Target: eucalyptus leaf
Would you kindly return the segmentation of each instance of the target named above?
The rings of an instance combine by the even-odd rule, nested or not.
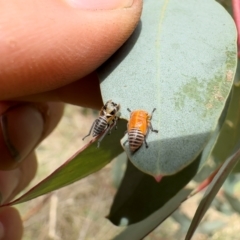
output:
[[[174,174],[192,162],[201,152],[209,140],[216,127],[231,89],[235,72],[237,51],[236,46],[236,32],[235,25],[231,17],[222,6],[213,0],[187,0],[183,1],[173,0],[166,0],[160,1],[148,0],[144,2],[141,21],[135,32],[122,48],[98,70],[101,86],[101,90],[104,101],[111,99],[121,104],[122,117],[126,119],[130,117],[127,108],[133,110],[142,109],[150,112],[156,107],[152,120],[152,124],[155,129],[159,130],[158,134],[150,132],[147,137],[148,149],[143,145],[138,151],[132,154],[127,143],[124,148],[133,164],[142,171],[154,176]],[[121,143],[127,140],[126,134]]]

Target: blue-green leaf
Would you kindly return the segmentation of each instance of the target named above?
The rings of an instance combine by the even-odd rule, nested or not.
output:
[[[237,51],[236,46],[236,30],[233,20],[223,7],[213,0],[187,0],[183,1],[173,0],[167,0],[159,1],[149,0],[144,2],[141,22],[132,36],[122,48],[99,69],[102,95],[105,102],[110,99],[121,104],[122,118],[129,119],[128,107],[132,110],[143,109],[150,113],[153,108],[157,109],[154,113],[152,121],[153,127],[159,130],[158,134],[150,132],[147,138],[149,145],[148,150],[143,145],[136,153],[131,154],[127,143],[125,150],[133,164],[142,171],[154,176],[174,174],[192,162],[201,152],[209,140],[217,124],[230,92],[235,72]],[[123,142],[127,139],[125,135]]]

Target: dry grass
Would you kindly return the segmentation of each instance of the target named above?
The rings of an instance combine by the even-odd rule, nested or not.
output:
[[[111,239],[123,229],[111,224],[105,217],[108,213],[116,190],[113,186],[112,173],[112,162],[100,171],[71,185],[47,195],[17,206],[20,210],[25,226],[24,240],[31,240],[35,239],[42,240],[105,240]],[[33,186],[52,172],[57,167],[66,160],[81,147],[84,143],[81,139],[86,134],[95,118],[92,111],[87,111],[78,107],[72,106],[67,106],[62,120],[58,127],[47,140],[45,140],[37,150],[39,161],[39,168],[38,173],[31,186]],[[193,240],[204,240],[211,239],[215,240],[228,239],[240,239],[236,235],[239,231],[239,216],[235,215],[230,217],[227,217],[211,209],[207,214],[206,219],[221,219],[226,222],[226,226],[215,233],[211,237],[198,233],[194,236]],[[144,239],[151,240],[159,239],[166,240],[184,239],[177,233],[181,226],[169,217],[164,223],[150,234]],[[197,206],[200,196],[191,199],[180,208],[189,216],[192,217]]]

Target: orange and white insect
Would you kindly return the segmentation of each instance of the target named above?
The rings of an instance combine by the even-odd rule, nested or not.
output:
[[[100,143],[106,135],[108,133],[115,127],[120,116],[121,115],[119,111],[120,109],[120,104],[117,104],[113,102],[110,100],[106,102],[106,103],[102,108],[100,111],[99,116],[93,123],[88,134],[81,140],[83,140],[91,134],[91,132],[93,132],[92,135],[94,137],[101,134],[104,130],[105,132],[98,141],[98,148],[100,145]]]
[[[152,126],[151,121],[153,113],[156,109],[157,108],[154,108],[151,115],[146,111],[142,110],[138,110],[132,111],[128,108],[127,110],[131,113],[130,115],[130,119],[128,123],[128,130],[127,128],[128,135],[128,139],[124,144],[128,141],[131,152],[134,152],[142,146],[142,145],[144,141],[147,149],[148,145],[146,140],[147,134],[148,136],[149,129],[153,132],[159,133],[158,132],[158,130],[154,130]]]

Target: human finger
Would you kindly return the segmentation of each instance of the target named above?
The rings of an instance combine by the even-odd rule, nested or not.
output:
[[[6,110],[1,112],[1,103],[0,106],[0,150],[1,154],[0,169],[3,170],[8,170],[13,169],[18,167],[21,163],[33,150],[56,126],[60,120],[63,113],[63,103],[55,103],[47,102],[45,103],[17,103]]]
[[[39,102],[44,102],[49,101],[62,102],[80,106],[88,108],[100,109],[102,105],[102,99],[100,89],[98,75],[94,72],[79,80],[65,86],[49,91],[35,94],[12,99],[16,101]]]
[[[19,194],[22,190],[26,188],[35,176],[37,171],[38,164],[37,162],[37,158],[35,152],[33,151],[27,156],[18,168],[8,171],[0,171],[0,188],[1,200],[2,198],[1,204],[5,204],[13,200],[17,194]]]
[[[0,239],[3,240],[20,240],[22,239],[23,231],[23,226],[21,218],[19,213],[15,208],[11,207],[5,207],[0,209]]]
[[[19,0],[6,1],[0,0],[1,4],[0,13],[0,24],[1,28],[0,43],[0,79],[1,83],[0,94],[0,100],[5,99],[3,100],[45,92],[67,85],[87,75],[95,70],[99,66],[121,46],[131,34],[139,21],[142,5],[142,0],[106,0],[102,1],[84,0],[67,0],[61,1],[51,0],[47,1],[27,0],[23,2]]]

